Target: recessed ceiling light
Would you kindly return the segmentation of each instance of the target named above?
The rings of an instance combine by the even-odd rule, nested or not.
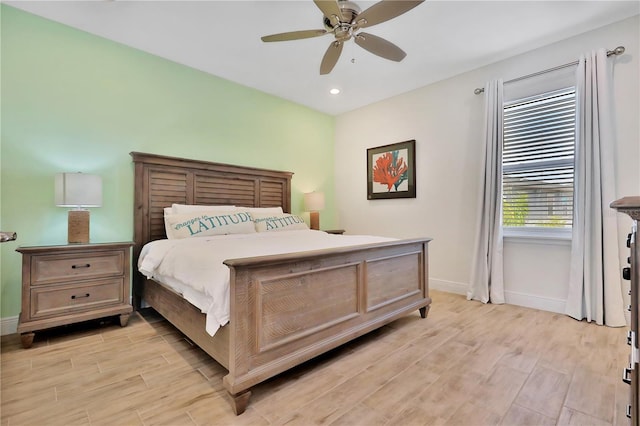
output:
[[[334,95],[336,95],[340,93],[340,90],[336,88],[334,88],[330,90],[330,93]]]

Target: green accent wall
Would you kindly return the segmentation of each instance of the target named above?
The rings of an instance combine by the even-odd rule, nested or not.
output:
[[[325,191],[326,208],[321,215],[321,227],[336,227],[336,210],[334,204],[334,118],[300,105],[18,10],[1,4],[1,49],[0,230],[18,232],[18,241],[0,244],[1,318],[15,317],[20,313],[21,256],[14,250],[19,246],[65,244],[67,235],[67,209],[54,206],[54,174],[61,172],[86,172],[100,175],[103,180],[103,207],[91,209],[91,242],[131,241],[133,236],[133,166],[129,152],[136,151],[294,172],[292,201],[293,213],[303,213],[303,192],[318,190]]]

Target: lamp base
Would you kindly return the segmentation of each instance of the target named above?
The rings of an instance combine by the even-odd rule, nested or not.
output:
[[[313,212],[310,212],[310,228],[313,230],[319,230],[319,212],[315,211],[311,211]]]
[[[68,243],[89,243],[90,227],[90,212],[87,210],[70,210],[68,213]]]

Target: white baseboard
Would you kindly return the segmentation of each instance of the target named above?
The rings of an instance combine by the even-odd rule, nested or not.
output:
[[[462,295],[466,295],[468,285],[464,283],[461,283],[444,280],[439,279],[429,278],[429,288],[450,293],[458,294]]]
[[[562,314],[565,314],[565,310],[566,300],[533,295],[522,293],[507,291],[505,291],[505,303],[531,308]],[[628,326],[631,321],[631,313],[626,309],[624,313],[627,324]]]
[[[505,302],[509,304],[531,308],[557,313],[564,314],[565,312],[565,308],[566,300],[522,293],[510,291],[505,291]]]
[[[505,290],[505,302],[509,304],[531,308],[558,313],[564,313],[566,300],[510,291]],[[466,295],[468,285],[465,283],[454,282],[445,280],[429,278],[429,287],[433,289],[456,294]]]
[[[0,318],[0,335],[4,335],[13,334],[17,332],[18,316],[11,317]]]

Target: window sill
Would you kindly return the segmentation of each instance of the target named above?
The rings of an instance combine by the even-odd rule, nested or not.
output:
[[[508,242],[528,244],[559,245],[571,245],[572,235],[572,230],[567,228],[563,229],[543,228],[521,228],[503,227],[503,237]]]

